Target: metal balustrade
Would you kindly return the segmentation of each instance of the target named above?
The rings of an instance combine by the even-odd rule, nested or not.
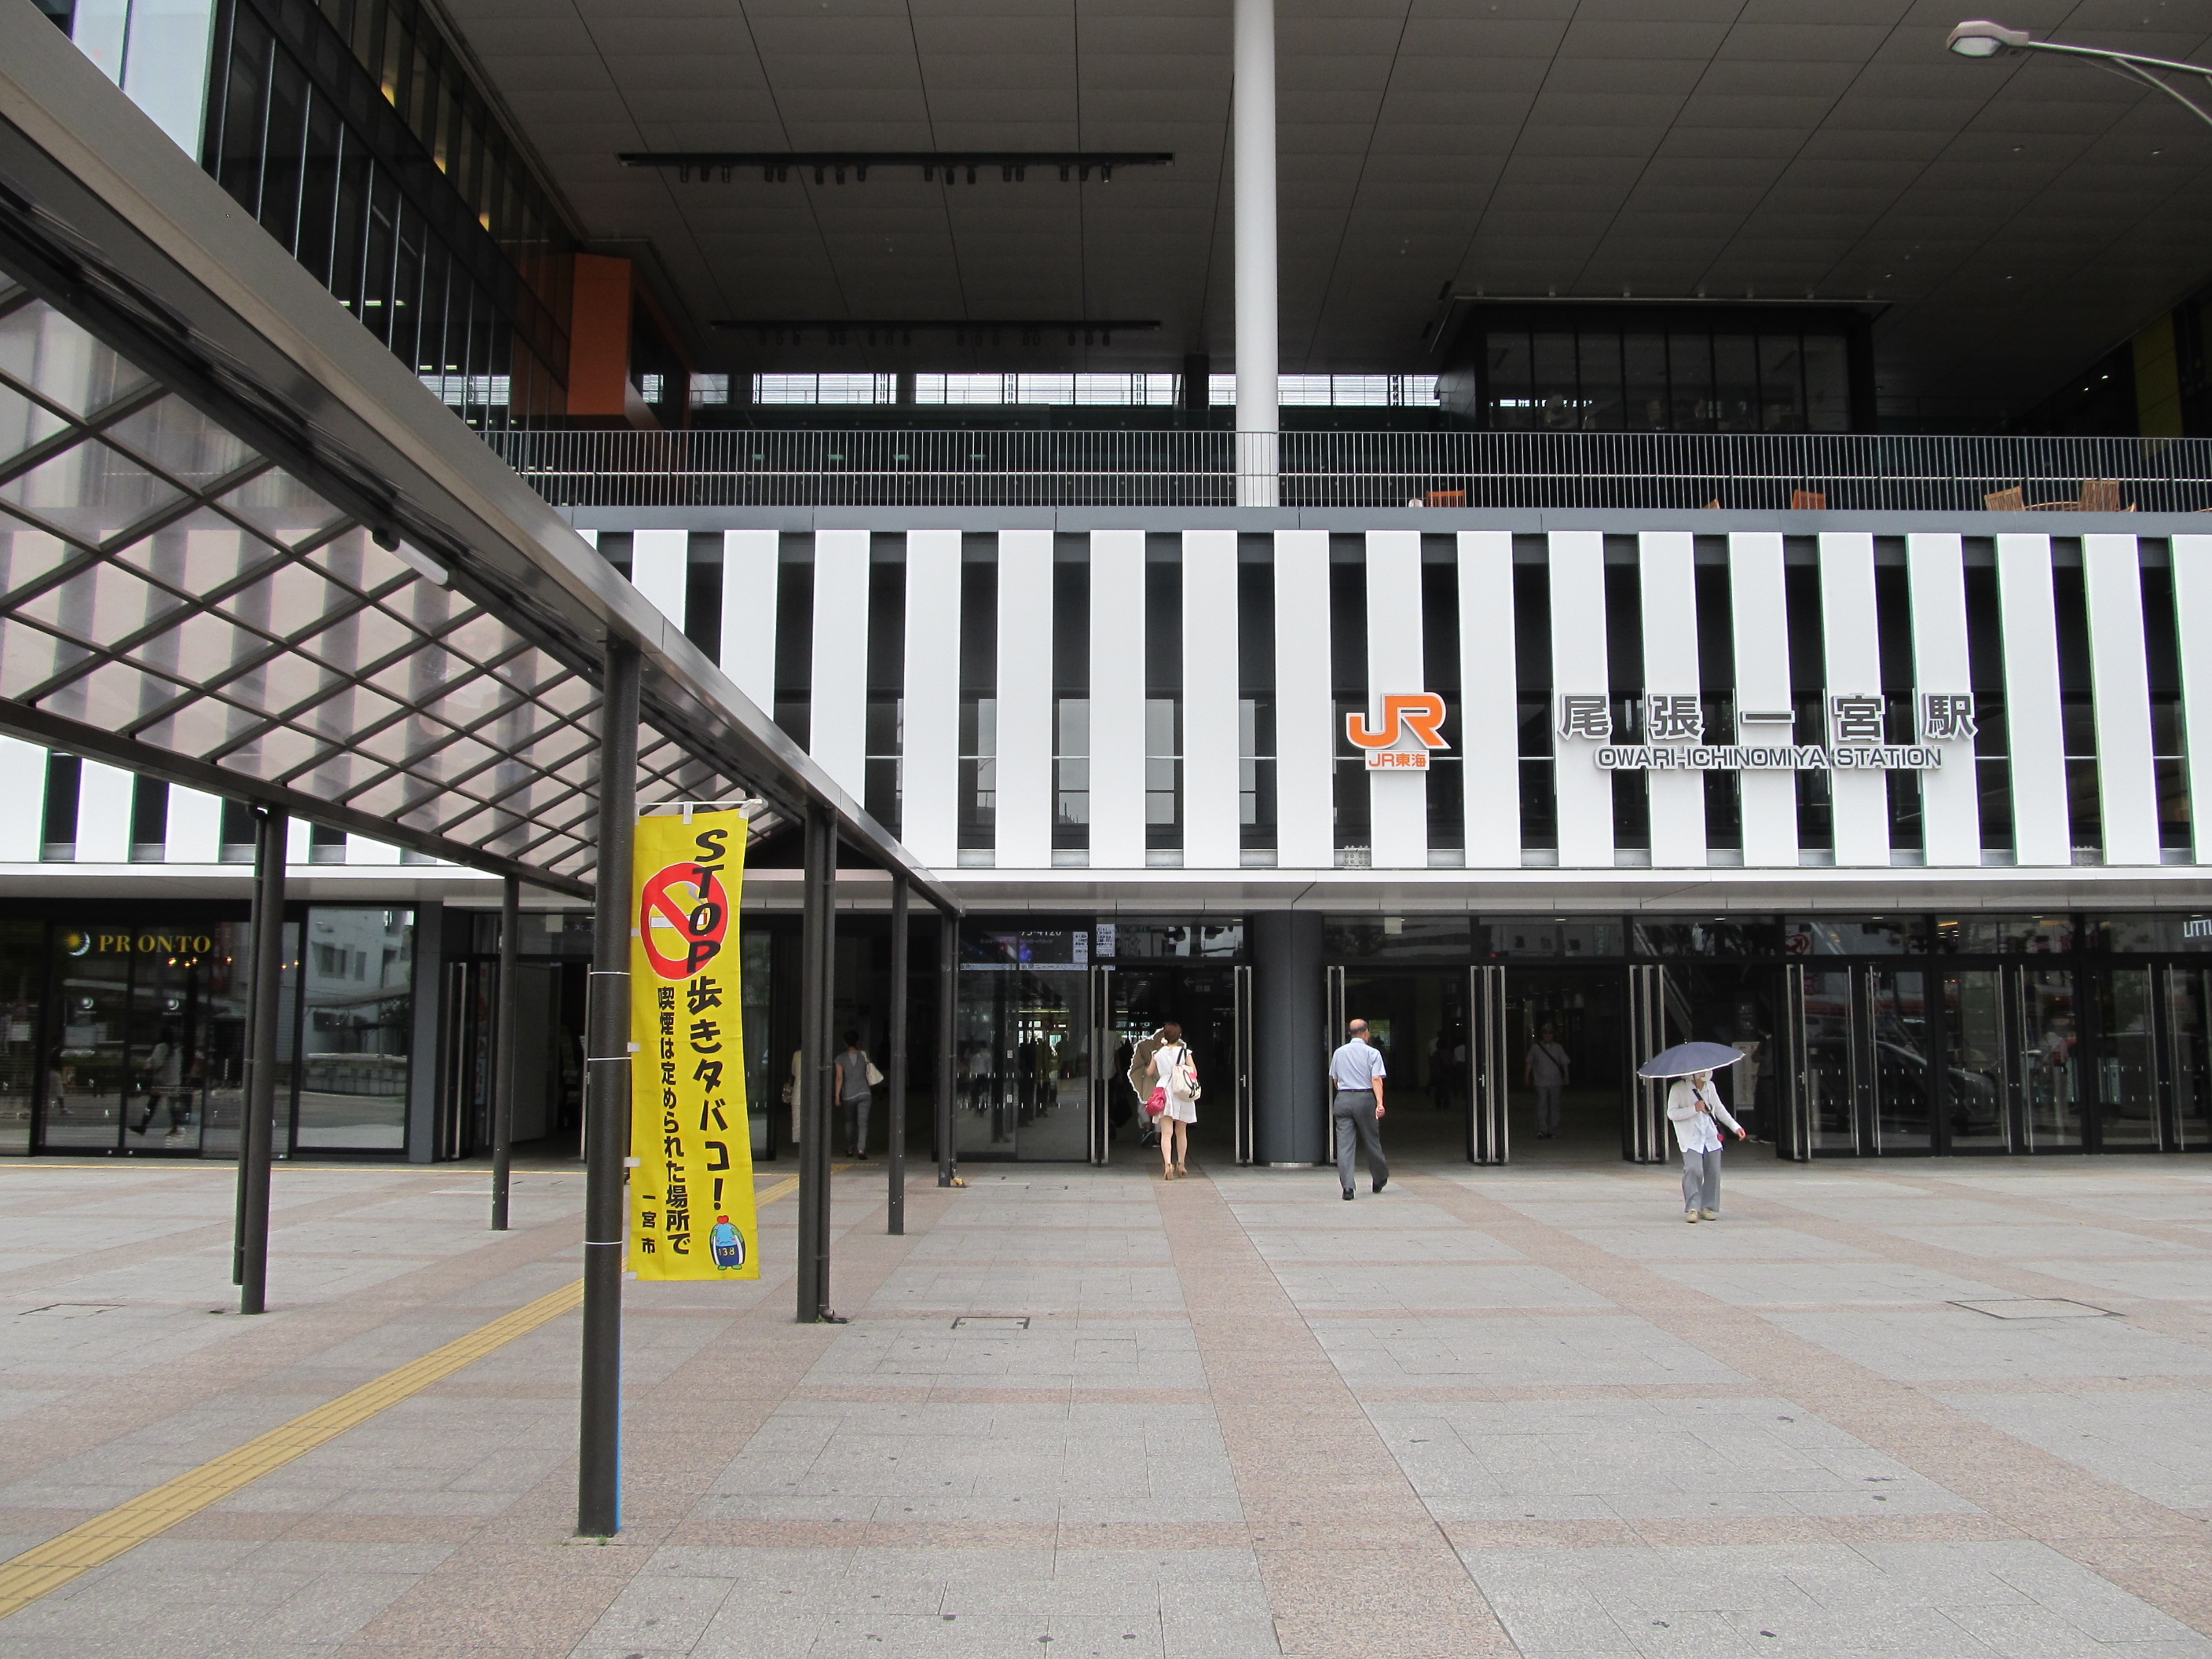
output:
[[[1505,508],[1682,508],[1978,511],[1993,505],[2072,511],[2089,507],[2162,512],[2212,511],[2212,440],[1913,435],[1284,431],[1279,439],[1279,501],[1291,507],[1459,507]],[[520,430],[488,432],[485,440],[550,502],[567,507],[733,506],[1224,506],[1240,500],[1235,434],[1212,430]]]

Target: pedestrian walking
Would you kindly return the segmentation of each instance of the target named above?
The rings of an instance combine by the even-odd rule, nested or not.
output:
[[[1686,1222],[1718,1219],[1723,1139],[1720,1125],[1735,1133],[1741,1142],[1746,1133],[1722,1101],[1711,1072],[1705,1071],[1676,1079],[1670,1086],[1667,1109],[1683,1157],[1683,1187]]]
[[[1379,1194],[1389,1182],[1389,1168],[1381,1144],[1379,1124],[1383,1116],[1386,1066],[1383,1055],[1368,1042],[1368,1025],[1358,1018],[1349,1023],[1347,1042],[1333,1052],[1328,1070],[1334,1093],[1331,1109],[1335,1153],[1343,1199],[1349,1202],[1355,1195],[1355,1138],[1365,1149],[1373,1193]]]
[[[834,1095],[844,1116],[848,1155],[865,1160],[873,1086],[882,1080],[882,1075],[859,1045],[858,1030],[848,1030],[843,1036],[844,1048],[835,1057]]]
[[[1536,1121],[1539,1139],[1553,1138],[1560,1125],[1562,1090],[1571,1082],[1571,1060],[1567,1051],[1556,1041],[1555,1028],[1547,1023],[1540,1029],[1537,1041],[1529,1047],[1524,1059],[1524,1081],[1533,1086],[1536,1097]]]
[[[1195,1108],[1200,1091],[1195,1066],[1179,1023],[1170,1020],[1163,1024],[1146,1063],[1152,1088],[1148,1092],[1147,1110],[1157,1124],[1165,1180],[1187,1176],[1188,1134],[1196,1115]]]

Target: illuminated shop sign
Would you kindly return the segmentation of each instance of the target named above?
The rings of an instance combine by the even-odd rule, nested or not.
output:
[[[1556,729],[1560,738],[1589,740],[1594,763],[1600,769],[1638,771],[1851,770],[1933,770],[1943,766],[1942,744],[1970,742],[1977,733],[1973,698],[1968,694],[1922,692],[1915,696],[1919,741],[1903,744],[1888,742],[1885,728],[1886,700],[1878,694],[1838,694],[1828,696],[1826,744],[1745,742],[1714,744],[1705,740],[1703,701],[1695,694],[1646,693],[1637,703],[1639,742],[1616,743],[1612,700],[1604,695],[1561,694],[1557,699]],[[1746,709],[1736,716],[1741,728],[1795,726],[1794,711]]]
[[[76,957],[89,955],[125,954],[175,957],[198,957],[212,952],[215,945],[213,936],[204,933],[143,933],[70,930],[61,935],[60,944],[64,954]]]
[[[1364,714],[1354,713],[1346,716],[1346,736],[1354,747],[1365,752],[1367,770],[1428,770],[1431,751],[1449,747],[1440,732],[1447,706],[1440,695],[1430,692],[1385,694],[1382,700],[1381,724],[1370,726]]]

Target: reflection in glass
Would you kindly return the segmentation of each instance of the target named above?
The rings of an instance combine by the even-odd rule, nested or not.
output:
[[[2152,1007],[2151,969],[2145,968],[2107,968],[2097,975],[2096,1086],[2100,1146],[2106,1149],[2155,1148],[2159,1142]]]
[[[2177,1146],[2194,1151],[2212,1145],[2212,1053],[2208,1050],[2208,1012],[2212,1010],[2212,978],[2203,968],[2177,966],[2165,970],[2169,1062],[2174,1084]]]
[[[955,1036],[955,1151],[964,1158],[1082,1160],[1089,1147],[1090,1047],[1088,976],[1082,969],[1038,969],[1006,962],[996,969],[966,965],[959,974]]]
[[[397,1150],[404,1148],[410,1049],[412,911],[319,908],[311,912],[301,979],[304,1001],[303,1045],[295,1142],[296,1147]]]
[[[0,1021],[0,1155],[21,1155],[31,1150],[33,1095],[38,1067],[37,1045],[45,975],[45,924],[37,921],[0,921],[0,994],[8,1000],[3,1021]]]
[[[1870,972],[1876,1120],[1875,1150],[1881,1152],[1929,1149],[1932,1144],[1930,1056],[1925,975],[1923,971],[1877,969]]]
[[[1998,970],[1979,969],[1949,972],[1941,977],[1944,1022],[1949,1046],[1941,1076],[1942,1108],[1952,1150],[2008,1150],[2010,1139],[2006,1128],[2003,1056],[2005,1042]]]
[[[2072,974],[2065,970],[2022,970],[2019,976],[2019,1022],[2016,1038],[2022,1079],[2027,1151],[2081,1147],[2082,1140],[2077,1030]]]
[[[1807,1104],[1814,1152],[1856,1152],[1857,1147],[1850,1043],[1850,974],[1840,971],[1807,971],[1803,976],[1803,1006],[1806,1055]]]

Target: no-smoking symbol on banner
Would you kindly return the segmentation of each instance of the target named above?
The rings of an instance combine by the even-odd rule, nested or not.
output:
[[[731,917],[724,890],[714,874],[686,861],[664,866],[645,882],[641,893],[640,936],[646,956],[657,975],[672,981],[687,980],[708,964],[722,949]]]

